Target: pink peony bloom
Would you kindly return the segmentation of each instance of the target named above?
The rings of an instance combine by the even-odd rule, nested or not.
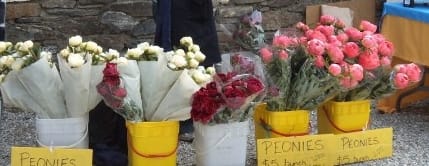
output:
[[[375,33],[377,29],[377,26],[368,21],[362,20],[364,21],[361,21],[359,28],[364,31],[369,31],[373,33]]]
[[[316,27],[316,29],[314,30],[319,31],[327,37],[332,36],[330,35],[334,35],[334,30],[335,30],[333,26],[325,26],[319,25],[321,26]]]
[[[359,55],[359,64],[366,70],[372,70],[380,66],[380,61],[378,55],[373,53],[369,51],[365,51]]]
[[[307,48],[309,53],[314,56],[321,56],[325,51],[325,43],[322,41],[317,39],[313,39],[308,42],[308,46]]]
[[[395,87],[399,89],[403,89],[407,87],[409,83],[409,79],[407,75],[403,73],[396,73],[396,74],[393,79],[394,83],[393,81]]]
[[[333,16],[328,15],[324,15],[320,17],[320,23],[324,25],[331,25],[335,22],[336,18]]]
[[[339,47],[342,46],[342,42],[337,39],[337,36],[333,35],[332,35],[328,37],[328,43],[335,45]]]
[[[321,68],[323,68],[325,64],[325,62],[323,56],[315,56],[315,66]]]
[[[361,81],[362,80],[364,76],[363,71],[363,67],[361,65],[357,64],[353,64],[350,68],[350,74],[352,79],[357,81]]]
[[[301,22],[299,22],[296,24],[296,28],[300,30],[305,32],[306,31],[310,29],[309,26]]]
[[[409,81],[413,82],[417,82],[420,81],[421,77],[421,70],[419,66],[413,63],[408,64],[404,65],[406,66],[406,70],[405,74],[408,76],[409,80]]]
[[[343,43],[346,43],[349,39],[348,35],[344,33],[341,33],[337,35],[337,39]]]
[[[362,31],[361,33],[358,29],[351,27],[352,28],[347,28],[345,31],[345,33],[349,36],[349,40],[354,41],[359,41],[363,38]]]
[[[376,48],[378,47],[376,39],[370,35],[365,35],[367,36],[364,36],[362,40],[362,44],[364,47],[369,49]]]
[[[345,24],[342,20],[338,19],[336,19],[335,24],[334,26],[339,29],[344,29],[345,28]]]
[[[341,86],[347,89],[351,89],[357,86],[358,85],[358,81],[351,78],[352,77],[347,76],[345,77],[343,77],[340,81]]]
[[[278,57],[279,55],[279,59],[284,60],[286,60],[288,57],[288,53],[284,50],[282,50],[280,51]]]
[[[383,56],[387,56],[390,57],[392,56],[394,51],[394,47],[393,43],[384,40],[383,42],[379,43],[378,50],[379,54]]]
[[[373,36],[377,41],[378,45],[379,44],[385,41],[386,40],[384,36],[381,34],[373,34]]]
[[[404,73],[405,75],[407,68],[405,64],[399,64],[395,66],[394,69],[397,73]]]
[[[392,62],[391,57],[385,56],[383,56],[380,61],[380,64],[383,66],[390,66],[391,64],[391,60]]]
[[[299,43],[302,44],[306,45],[308,41],[308,38],[303,36],[304,37],[300,37],[299,39]]]
[[[330,43],[327,47],[327,53],[330,58],[330,60],[334,62],[335,63],[339,63],[344,60],[344,55],[342,51],[338,46],[331,44]]]
[[[354,42],[347,42],[344,46],[343,50],[345,54],[348,58],[354,58],[358,56],[360,52],[360,49],[358,45]]]
[[[292,43],[290,38],[288,36],[282,35],[278,35],[280,36],[275,36],[273,40],[273,46],[278,47],[285,48],[289,47],[291,43]]]
[[[327,40],[325,35],[319,31],[314,30],[310,30],[306,32],[306,37],[310,40],[314,39],[318,39],[324,42],[328,41]]]
[[[328,69],[329,73],[334,76],[337,76],[341,74],[341,66],[337,64],[331,64]]]
[[[264,63],[268,63],[271,62],[273,54],[268,48],[265,47],[260,49],[260,54]]]

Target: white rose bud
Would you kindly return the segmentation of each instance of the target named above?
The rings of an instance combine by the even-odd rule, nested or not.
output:
[[[60,53],[61,57],[66,58],[69,56],[70,52],[68,48],[66,48],[60,51]]]
[[[120,54],[119,53],[118,51],[113,49],[109,49],[109,50],[106,54],[106,56],[105,54],[106,59],[110,60],[118,58]]]
[[[21,69],[24,64],[24,59],[19,58],[17,59],[13,62],[11,66],[12,70],[13,70],[17,71]]]
[[[207,78],[202,72],[197,71],[193,73],[192,77],[194,81],[198,84],[202,84],[202,83],[206,82]]]
[[[153,46],[149,46],[147,50],[147,53],[151,55],[154,55],[152,54],[158,55],[163,52],[163,49],[161,47],[152,45]]]
[[[101,46],[97,46],[97,51],[96,49],[95,53],[99,54],[103,52],[103,48]]]
[[[198,61],[194,59],[190,59],[188,63],[189,63],[189,67],[192,68],[197,68],[199,64],[199,62]]]
[[[14,58],[11,56],[6,56],[6,60],[4,64],[9,67],[11,67],[11,65],[15,62],[15,58]]]
[[[193,45],[193,41],[191,37],[182,37],[180,40],[180,44],[187,46]]]
[[[139,44],[138,43],[137,48],[143,49],[141,50],[145,50],[151,45],[147,42],[144,42]]]
[[[175,52],[176,55],[185,56],[186,54],[184,50],[182,49],[177,49]]]
[[[79,46],[82,42],[82,40],[83,40],[81,36],[77,35],[78,36],[74,36],[70,38],[69,39],[69,46],[75,47]]]
[[[0,82],[3,82],[5,78],[5,74],[1,74],[0,77]]]
[[[116,63],[119,65],[127,65],[128,63],[128,59],[127,59],[124,57],[120,57],[116,59],[115,59],[111,62]]]
[[[4,56],[0,57],[0,66],[9,66],[5,63],[7,63],[8,57],[9,56]]]
[[[4,42],[0,41],[0,53],[4,52],[7,48],[6,42]]]
[[[72,68],[77,67],[75,68],[82,66],[85,62],[83,58],[80,54],[76,54],[72,53],[68,56],[68,63]]]
[[[12,44],[11,42],[5,42],[7,48],[13,45]]]
[[[86,42],[86,48],[85,46],[86,50],[93,52],[96,52],[98,50],[98,46],[95,42],[91,41],[87,41],[89,42]]]
[[[172,63],[178,67],[178,68],[185,67],[187,65],[187,61],[186,61],[185,57],[178,55],[174,55],[171,60],[171,64]]]
[[[206,69],[206,73],[212,75],[214,75],[216,72],[214,67],[209,67]]]
[[[192,52],[187,52],[186,54],[186,58],[189,59],[194,59],[195,58],[195,54]]]
[[[195,52],[193,53],[197,52],[200,52],[200,47],[199,46],[194,44],[194,45],[189,46],[188,49],[190,51]]]
[[[140,57],[143,53],[144,52],[140,49],[138,48],[134,48],[132,49],[128,49],[127,54],[126,52],[126,57],[130,58],[131,59],[139,59]]]
[[[206,56],[201,52],[196,52],[195,55],[195,59],[200,62],[203,62],[205,60]]]
[[[28,40],[29,41],[26,41],[20,45],[19,49],[18,47],[19,51],[28,52],[33,46],[34,45],[32,41]]]
[[[167,65],[170,69],[175,70],[177,69],[177,66],[176,65],[172,63],[168,63]]]

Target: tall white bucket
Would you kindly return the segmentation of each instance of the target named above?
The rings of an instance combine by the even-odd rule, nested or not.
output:
[[[88,115],[83,117],[76,118],[54,119],[36,119],[37,141],[40,147],[45,147],[71,148],[80,148],[84,149],[88,148]]]
[[[249,131],[249,120],[244,122],[238,122],[226,124],[218,124],[211,126],[202,124],[198,122],[194,122],[195,132],[194,146],[196,150],[196,166],[244,166],[246,162],[247,143]]]

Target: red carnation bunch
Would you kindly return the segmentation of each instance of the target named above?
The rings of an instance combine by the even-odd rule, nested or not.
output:
[[[218,74],[214,76],[214,80],[198,91],[193,95],[192,102],[191,116],[194,121],[198,121],[205,124],[210,123],[226,123],[238,121],[240,122],[245,120],[249,114],[251,103],[253,101],[263,92],[265,86],[260,79],[252,75],[245,74],[241,75],[237,75],[232,72],[224,74]]]

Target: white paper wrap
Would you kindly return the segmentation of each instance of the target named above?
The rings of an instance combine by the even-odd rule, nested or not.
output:
[[[142,103],[146,121],[182,120],[190,118],[190,98],[194,92],[195,92],[200,88],[185,71],[173,71],[167,67],[167,61],[166,56],[162,55],[158,57],[158,61],[142,61],[138,62],[141,78]]]
[[[127,92],[127,97],[131,98],[135,103],[138,107],[142,109],[142,102],[140,82],[140,73],[137,61],[133,60],[128,60],[128,64],[118,64],[118,69],[120,74],[121,80]],[[140,118],[144,119],[144,116]]]
[[[89,86],[88,109],[91,110],[94,108],[101,102],[102,98],[100,94],[98,92],[96,86],[102,81],[103,75],[103,71],[105,67],[105,64],[101,64],[103,65],[92,65],[91,67],[90,84]]]
[[[88,106],[89,96],[89,90],[91,75],[91,57],[87,57],[87,62],[79,68],[72,68],[67,64],[66,60],[61,57],[61,55],[58,55],[58,59],[61,77],[63,82],[66,106],[68,113],[69,117],[79,117],[83,116],[90,110]]]
[[[201,166],[218,166],[222,165],[237,166],[242,166],[246,164],[247,142],[248,135],[250,130],[249,127],[249,121],[242,122],[237,122],[226,124],[205,125],[198,122],[194,122],[195,132],[195,138],[193,142],[196,153],[196,165]]]

